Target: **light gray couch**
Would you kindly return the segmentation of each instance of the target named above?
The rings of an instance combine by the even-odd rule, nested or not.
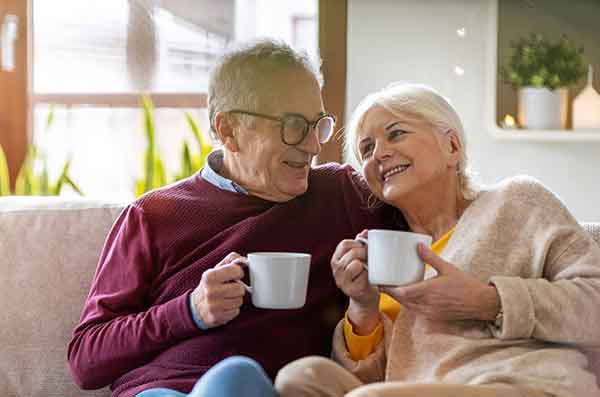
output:
[[[79,319],[80,311],[94,273],[100,249],[111,225],[124,205],[82,200],[67,200],[59,198],[0,198],[0,301],[2,305],[2,316],[0,322],[0,397],[47,396],[110,396],[108,389],[91,392],[80,391],[72,381],[66,361],[66,348],[72,330]],[[600,243],[600,224],[586,224],[586,228]],[[596,361],[598,373],[600,375],[600,362]]]
[[[66,359],[66,347],[72,331],[80,316],[82,305],[93,277],[100,250],[111,225],[121,210],[123,205],[83,200],[68,200],[57,198],[11,198],[0,198],[0,301],[2,305],[2,317],[0,325],[0,395],[5,397],[20,396],[111,396],[108,389],[91,392],[80,391],[71,378]]]

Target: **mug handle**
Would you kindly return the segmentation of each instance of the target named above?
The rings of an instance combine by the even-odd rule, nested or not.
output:
[[[243,265],[247,267],[249,263],[247,258],[242,256],[237,258],[230,263],[232,264],[236,264]],[[243,281],[239,280],[233,280],[237,283],[244,287],[244,288],[248,293],[252,294],[253,290],[252,287],[244,283]]]
[[[357,236],[355,240],[359,242],[365,246],[368,247],[368,239],[360,236]],[[363,267],[365,271],[368,271],[368,267],[367,264],[363,264]]]

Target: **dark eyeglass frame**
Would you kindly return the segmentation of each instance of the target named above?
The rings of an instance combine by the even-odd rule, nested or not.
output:
[[[279,122],[281,125],[280,132],[281,138],[283,143],[290,146],[296,146],[303,142],[311,129],[316,129],[317,124],[324,118],[330,118],[332,121],[332,130],[324,141],[320,141],[320,134],[317,134],[320,145],[328,142],[331,137],[335,128],[336,119],[334,115],[322,112],[314,121],[310,121],[300,114],[296,113],[285,113],[281,116],[275,116],[254,112],[237,109],[234,109],[227,112],[234,114],[241,114],[258,117]],[[301,139],[297,142],[294,143],[286,142],[284,131],[285,121],[292,117],[303,119],[306,123]]]

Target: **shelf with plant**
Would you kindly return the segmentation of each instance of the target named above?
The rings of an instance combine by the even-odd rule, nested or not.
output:
[[[566,128],[568,97],[567,88],[576,85],[585,74],[586,70],[583,58],[584,48],[575,46],[565,34],[556,42],[550,41],[540,34],[533,33],[516,41],[511,42],[511,54],[507,64],[500,69],[500,75],[504,82],[509,83],[518,93],[518,126],[527,129],[552,130],[561,130]]]

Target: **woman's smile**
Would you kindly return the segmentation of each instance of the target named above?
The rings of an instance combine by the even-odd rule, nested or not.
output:
[[[386,170],[382,172],[382,179],[385,183],[392,177],[396,175],[404,173],[410,166],[410,164],[402,164],[397,166],[396,166]]]

